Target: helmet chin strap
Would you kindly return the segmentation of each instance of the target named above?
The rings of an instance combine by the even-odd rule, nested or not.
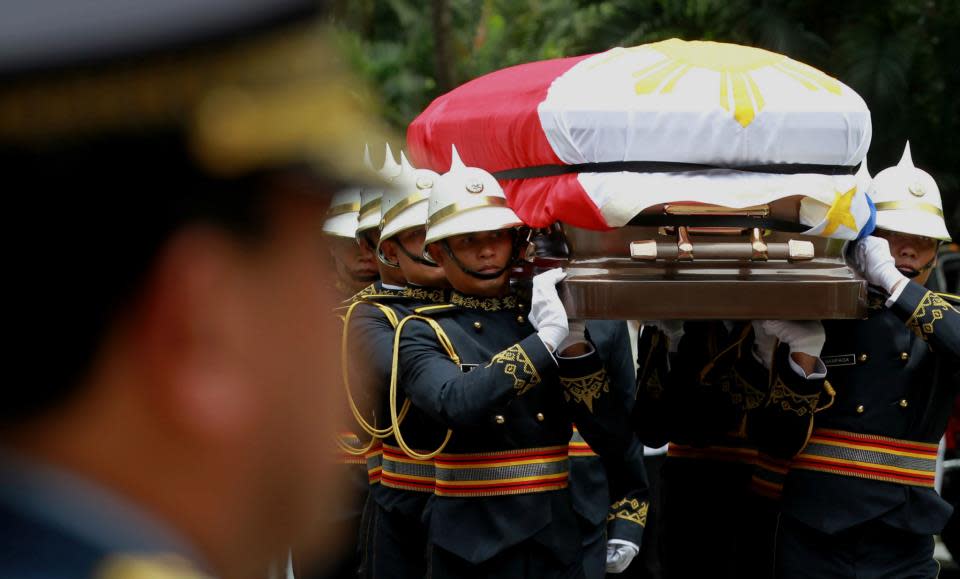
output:
[[[935,266],[937,261],[937,256],[935,255],[932,259],[918,269],[912,269],[908,272],[904,272],[903,270],[900,270],[902,274],[909,279],[913,279],[921,275]]]
[[[516,237],[514,237],[513,246],[510,259],[504,267],[492,273],[483,273],[467,268],[457,257],[450,247],[446,239],[441,240],[440,243],[446,253],[462,272],[477,279],[484,280],[492,280],[500,277],[512,267],[516,259],[517,248]]]
[[[410,252],[399,240],[395,240],[395,244],[399,247],[400,251],[408,258],[417,264],[429,267],[439,267],[439,265],[427,260],[421,256],[417,256]],[[377,248],[377,256],[380,262],[389,267],[396,268],[400,267],[399,263],[390,262],[384,255],[381,248]],[[381,243],[389,240],[382,240]]]

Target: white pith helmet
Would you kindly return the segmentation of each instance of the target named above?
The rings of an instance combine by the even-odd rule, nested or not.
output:
[[[381,218],[380,209],[381,201],[384,191],[384,186],[364,187],[361,196],[361,206],[357,234],[379,227]],[[380,170],[375,170],[370,158],[369,147],[365,147],[364,156],[364,162],[368,169],[377,172],[382,179],[388,184],[400,174],[400,165],[395,161],[389,142],[385,147],[385,155],[384,164]]]
[[[348,188],[335,193],[332,198],[330,206],[326,213],[322,229],[324,233],[333,236],[354,239],[356,234],[359,212],[361,204],[361,188]]]
[[[867,158],[864,157],[855,175],[856,185],[857,191],[867,193],[869,189],[872,179],[867,164]]]
[[[393,181],[384,193],[381,203],[381,242],[409,229],[426,225],[429,199],[433,188],[440,178],[436,172],[426,169],[414,169],[401,150],[400,157],[401,173]]]
[[[944,221],[942,199],[935,181],[928,173],[914,166],[908,141],[901,159],[897,165],[883,170],[874,177],[869,190],[869,195],[876,207],[877,213],[876,227],[880,229],[947,241],[951,240]]]
[[[429,201],[425,247],[431,243],[453,236],[462,234],[507,229],[523,225],[520,219],[508,205],[504,192],[495,178],[488,172],[479,168],[464,166],[454,145],[452,152],[452,160],[450,170],[439,178],[432,191]]]

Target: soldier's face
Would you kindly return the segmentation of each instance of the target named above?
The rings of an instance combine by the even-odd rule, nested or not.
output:
[[[333,258],[338,278],[343,285],[355,291],[359,291],[377,279],[378,273],[373,254],[365,245],[360,244],[354,239],[336,237],[329,240],[330,253]]]
[[[510,230],[497,230],[488,232],[470,233],[451,237],[447,240],[450,250],[461,264],[456,263],[438,244],[430,244],[430,253],[433,258],[442,268],[451,286],[460,292],[473,295],[492,297],[502,295],[509,290],[509,271],[505,271],[494,279],[480,279],[465,272],[461,267],[482,274],[490,274],[503,270],[508,264],[511,258],[513,249],[513,238]]]
[[[410,255],[421,256],[426,233],[424,227],[418,227],[403,231],[394,238],[396,243],[400,245],[395,253],[395,259],[408,282],[425,287],[444,287],[448,285],[444,271],[441,267],[434,267],[423,264],[411,259]]]
[[[904,275],[923,285],[927,280],[933,268],[920,271],[935,259],[937,253],[938,241],[931,238],[878,229],[874,234],[888,241],[891,253],[895,260],[897,267]]]

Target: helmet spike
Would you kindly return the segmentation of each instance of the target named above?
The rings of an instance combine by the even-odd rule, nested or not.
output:
[[[370,153],[370,149],[369,144],[364,144],[364,148],[363,159],[364,164],[369,170],[373,171],[375,170],[371,159]]]
[[[902,157],[897,166],[913,168],[914,166],[913,162],[910,148],[909,141],[907,141],[905,147]]]
[[[451,145],[452,149],[452,155],[450,168],[451,172],[453,169],[465,168],[465,165],[461,159],[459,154],[455,145]]]
[[[400,165],[403,172],[409,172],[414,170],[414,167],[412,166],[402,150],[400,152]]]

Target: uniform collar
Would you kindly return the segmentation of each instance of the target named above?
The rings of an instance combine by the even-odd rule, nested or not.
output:
[[[497,311],[514,310],[522,307],[516,295],[512,293],[501,298],[471,296],[460,293],[454,290],[451,294],[450,299],[451,304],[467,309],[490,311],[496,312]]]
[[[409,285],[404,290],[403,295],[408,298],[431,303],[446,303],[447,299],[447,291],[441,288],[431,288],[413,285]]]
[[[377,295],[398,296],[404,295],[405,288],[392,286],[386,286],[380,281],[378,281],[373,284],[374,290],[372,293]]]

